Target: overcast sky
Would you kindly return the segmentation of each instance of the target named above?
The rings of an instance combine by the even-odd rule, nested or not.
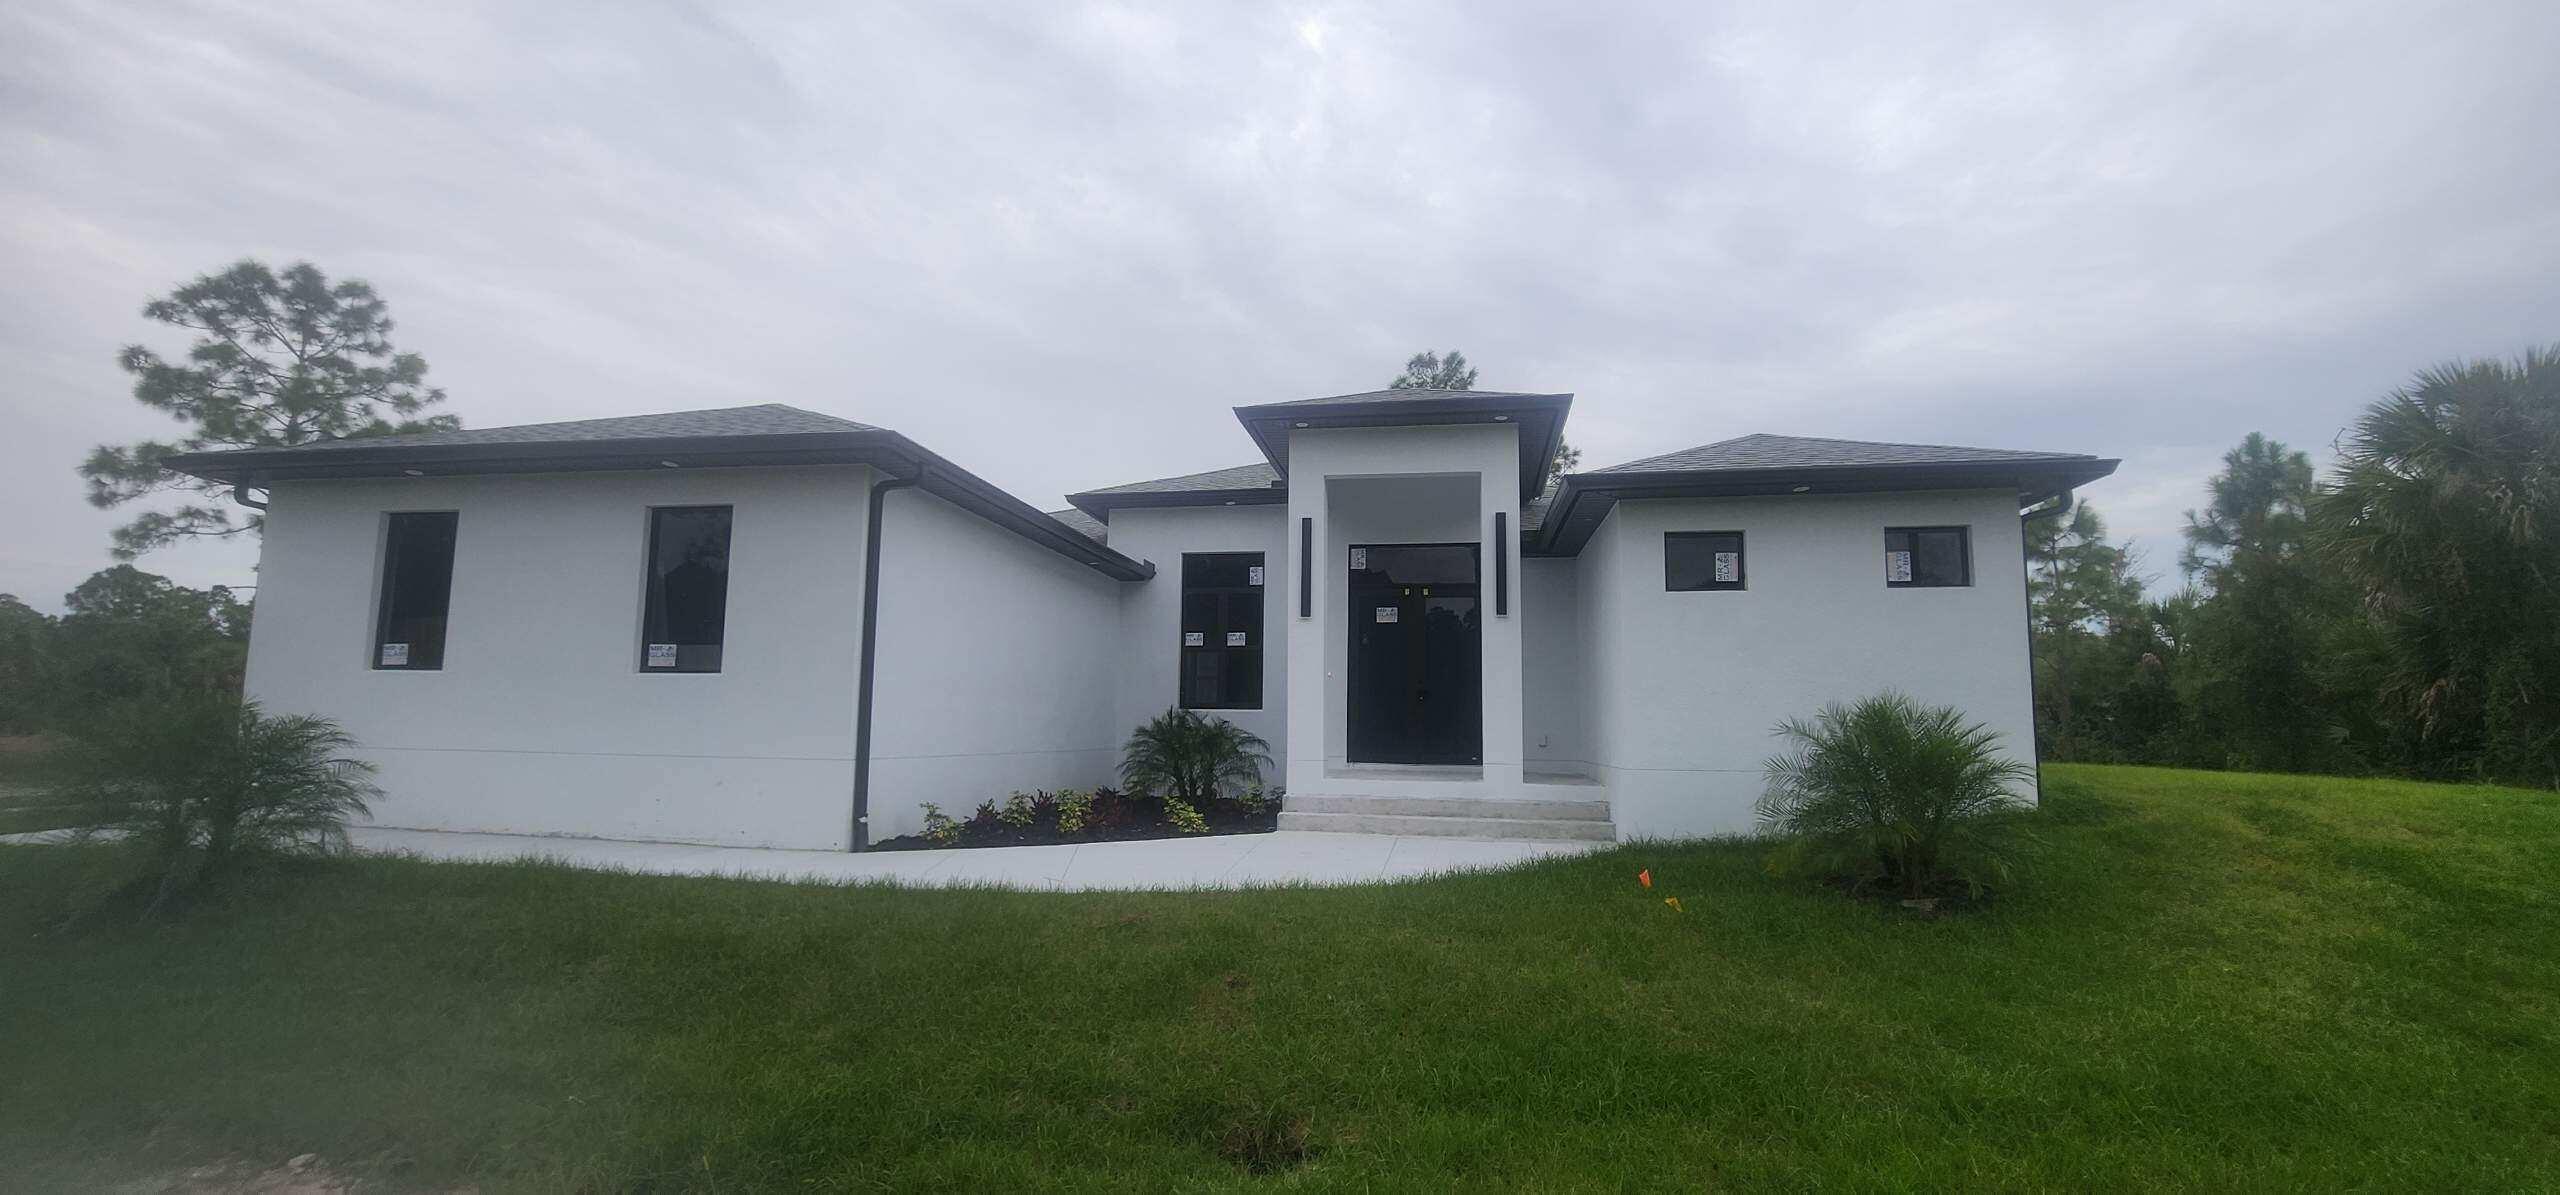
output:
[[[1489,388],[1574,391],[1570,436],[1593,467],[1756,431],[2100,453],[2126,463],[2086,494],[2173,584],[2178,524],[2223,450],[2253,429],[2323,454],[2354,410],[2428,364],[2560,339],[2560,3],[2059,4],[1280,5],[870,4],[97,4],[23,0],[0,7],[0,327],[0,588],[43,608],[100,566],[116,513],[87,508],[73,466],[89,446],[174,430],[130,399],[119,344],[185,345],[139,317],[145,299],[246,255],[372,281],[466,423],[489,425],[779,401],[893,427],[1047,509],[1068,491],[1255,460],[1230,406],[1378,387],[1418,348],[1463,348]],[[166,549],[141,563],[190,584],[252,581],[253,545]]]

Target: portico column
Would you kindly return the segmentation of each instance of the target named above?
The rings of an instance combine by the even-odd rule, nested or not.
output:
[[[1328,551],[1328,483],[1319,469],[1296,469],[1289,473],[1286,540],[1290,557],[1286,644],[1288,667],[1285,782],[1292,791],[1317,791],[1322,788],[1332,721],[1339,718],[1344,680],[1331,668],[1327,650],[1328,629],[1339,601],[1335,591],[1344,581],[1343,571]]]
[[[1518,447],[1514,442],[1502,465],[1479,473],[1478,527],[1481,540],[1479,606],[1482,629],[1482,734],[1484,782],[1495,791],[1517,790],[1524,782],[1522,622],[1533,614],[1527,608],[1518,555]],[[1497,552],[1508,556],[1507,614],[1495,614]],[[1507,545],[1496,542],[1494,513],[1503,511],[1502,523],[1512,540]]]

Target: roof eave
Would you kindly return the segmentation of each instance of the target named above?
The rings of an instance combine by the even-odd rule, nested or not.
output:
[[[177,454],[162,461],[172,470],[231,485],[265,487],[278,482],[402,477],[655,470],[673,466],[684,469],[808,465],[869,465],[903,478],[923,473],[920,488],[1123,582],[1143,580],[1155,574],[1153,564],[1128,557],[1068,528],[983,479],[891,430],[649,438],[537,443],[346,446],[321,450],[255,449]]]
[[[2022,504],[2041,500],[2113,474],[2121,461],[2093,456],[2014,461],[1927,462],[1884,465],[1581,473],[1564,475],[1542,525],[1538,543],[1523,554],[1550,556],[1575,556],[1617,500],[1650,498],[1730,497],[2004,488],[2015,487]],[[1597,510],[1585,517],[1582,506],[1597,502]]]
[[[1524,438],[1520,460],[1522,499],[1533,497],[1542,490],[1549,462],[1561,441],[1561,429],[1574,395],[1515,393],[1483,394],[1463,393],[1427,399],[1374,400],[1306,405],[1283,403],[1240,406],[1231,409],[1271,465],[1286,478],[1289,431],[1301,429],[1415,426],[1508,422],[1525,429],[1537,419],[1540,444],[1534,452]]]
[[[1286,504],[1286,487],[1263,487],[1207,490],[1119,492],[1088,492],[1066,495],[1066,502],[1090,516],[1107,522],[1109,512],[1117,509]]]

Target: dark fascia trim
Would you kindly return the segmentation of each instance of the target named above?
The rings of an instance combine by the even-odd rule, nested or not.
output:
[[[1066,500],[1077,509],[1107,524],[1110,510],[1126,508],[1156,508],[1258,505],[1286,505],[1288,495],[1285,485],[1239,489],[1172,491],[1090,492],[1067,495]]]
[[[1542,492],[1551,460],[1562,442],[1561,430],[1573,397],[1571,393],[1548,394],[1456,395],[1440,398],[1309,404],[1259,404],[1232,409],[1271,465],[1286,478],[1288,433],[1301,423],[1313,428],[1421,426],[1513,422],[1521,428],[1523,450],[1520,455],[1520,496],[1524,501]]]
[[[1970,462],[1931,462],[1894,465],[1566,474],[1542,524],[1537,542],[1524,548],[1524,556],[1576,556],[1617,501],[1629,499],[1788,495],[1805,485],[1811,494],[2015,488],[2023,506],[2112,474],[2121,462],[2092,456],[2042,460]]]
[[[928,467],[921,488],[995,524],[1123,581],[1145,580],[1155,569],[1087,538],[973,474],[890,430],[861,431],[496,444],[352,445],[319,449],[257,449],[179,454],[163,459],[169,469],[245,488],[290,481],[399,477],[414,469],[431,476],[659,470],[671,459],[684,469],[864,464],[908,475],[919,463]]]

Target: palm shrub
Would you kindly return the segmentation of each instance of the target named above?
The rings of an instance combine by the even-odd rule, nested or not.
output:
[[[1267,742],[1227,721],[1182,708],[1171,708],[1135,729],[1126,742],[1120,771],[1125,785],[1197,808],[1231,790],[1246,791],[1259,784],[1263,767],[1271,763]]]
[[[175,894],[218,880],[247,857],[341,852],[347,848],[345,821],[368,813],[367,799],[379,797],[372,764],[348,754],[356,741],[329,718],[267,715],[255,704],[234,696],[196,695],[170,701],[126,706],[102,715],[68,744],[63,762],[63,795],[86,810],[92,831],[116,838],[142,854],[154,892],[144,912],[156,911]]]
[[[1927,898],[1955,885],[1977,894],[1989,883],[2008,878],[2025,831],[2013,814],[2021,804],[2012,789],[2033,776],[2030,768],[1997,752],[1999,734],[1952,707],[1920,705],[1905,695],[1889,692],[1849,705],[1829,704],[1811,720],[1790,717],[1774,729],[1796,749],[1765,761],[1767,788],[1756,808],[1761,827],[1786,839],[1770,862],[1773,871],[1814,873],[1847,880],[1858,888],[1881,887],[1908,899]]]

